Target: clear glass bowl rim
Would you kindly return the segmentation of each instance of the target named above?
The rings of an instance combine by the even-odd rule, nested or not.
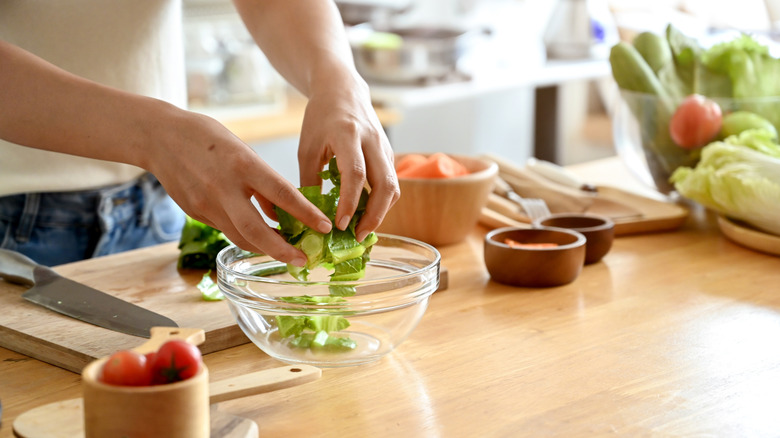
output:
[[[305,312],[313,310],[320,312],[325,309],[331,309],[336,312],[340,310],[352,313],[356,311],[379,311],[402,307],[426,298],[436,291],[434,287],[423,287],[401,293],[392,293],[392,289],[380,290],[381,298],[373,297],[374,293],[343,297],[346,301],[331,303],[295,303],[283,300],[278,296],[262,295],[242,290],[242,296],[235,296],[234,291],[222,288],[233,289],[232,285],[223,283],[223,275],[230,275],[237,281],[286,287],[299,287],[313,286],[328,287],[332,286],[364,288],[392,283],[411,284],[418,282],[417,277],[424,277],[439,269],[441,258],[439,251],[430,244],[406,237],[387,234],[377,233],[379,240],[388,239],[421,248],[432,255],[432,260],[425,265],[409,272],[367,280],[363,279],[355,281],[310,281],[282,280],[238,272],[228,267],[225,260],[229,254],[239,251],[243,255],[257,254],[245,251],[232,244],[220,251],[217,257],[218,285],[227,298],[239,305],[265,309],[271,311],[283,310],[289,312]]]

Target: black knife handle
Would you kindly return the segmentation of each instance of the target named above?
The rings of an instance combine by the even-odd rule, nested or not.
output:
[[[34,268],[39,265],[31,259],[15,251],[4,249],[0,249],[0,278],[13,283],[31,286],[35,286],[34,273]]]

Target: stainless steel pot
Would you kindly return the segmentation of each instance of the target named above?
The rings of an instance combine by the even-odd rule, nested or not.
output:
[[[357,41],[351,44],[356,67],[359,72],[367,81],[393,83],[416,83],[440,80],[458,72],[458,61],[471,49],[475,33],[486,32],[454,28],[419,27],[391,28],[386,31],[401,36],[402,44],[398,47],[374,47]]]

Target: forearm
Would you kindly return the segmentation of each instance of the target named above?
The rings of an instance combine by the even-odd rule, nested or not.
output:
[[[342,92],[367,92],[367,86],[355,69],[351,51],[338,10],[332,0],[233,0],[254,39],[277,70],[281,74],[297,89],[306,96],[311,97],[313,93],[328,92],[335,87],[343,87]]]
[[[0,138],[25,146],[93,158],[144,166],[145,148],[149,148],[154,126],[148,122],[174,108],[161,101],[131,94],[95,83],[71,74],[6,42],[0,41],[0,57],[3,61],[0,70]]]
[[[271,169],[252,149],[215,120],[202,114],[183,110],[162,101],[125,92],[98,84],[70,74],[16,47],[0,41],[0,138],[29,147],[136,165],[153,173],[183,210],[192,217],[224,232],[232,242],[246,250],[265,253],[278,260],[303,266],[306,255],[290,245],[264,222],[251,200],[255,199],[268,215],[273,215],[273,206],[278,206],[298,218],[310,227],[324,233],[331,230],[330,221],[291,184]]]

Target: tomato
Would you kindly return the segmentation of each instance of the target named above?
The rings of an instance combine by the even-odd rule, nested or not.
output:
[[[713,140],[718,134],[721,128],[722,120],[722,112],[720,107],[716,102],[701,95],[693,94],[685,98],[677,108],[670,121],[669,128],[672,139],[678,146],[688,149],[692,149],[704,146]]]
[[[171,383],[187,379],[197,374],[202,364],[202,356],[198,347],[185,341],[173,339],[168,341],[161,346],[156,353],[151,366],[151,378],[153,384]]]
[[[115,353],[110,356],[102,367],[99,379],[101,382],[114,385],[131,386],[144,386],[151,384],[151,376],[148,371],[147,366],[147,360],[145,356],[136,352],[128,350],[123,350]]]
[[[146,364],[146,372],[149,377],[149,384],[152,384],[152,380],[153,372],[152,368],[154,364],[154,361],[156,356],[156,352],[150,352],[145,354]]]

